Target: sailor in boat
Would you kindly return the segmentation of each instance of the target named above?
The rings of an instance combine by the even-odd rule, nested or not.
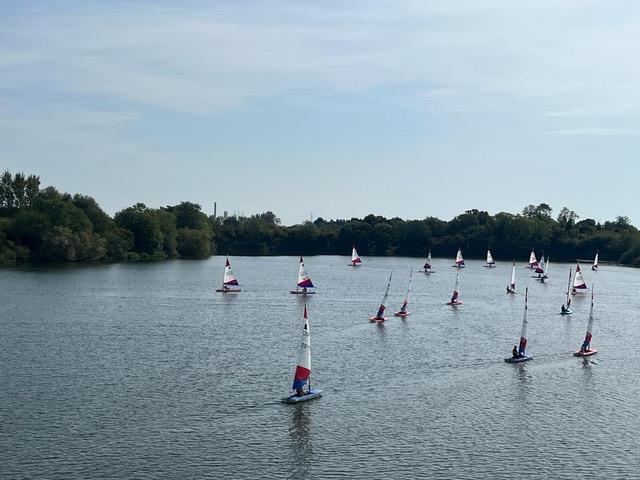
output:
[[[519,354],[516,346],[514,346],[512,350],[512,354],[513,358],[519,358],[520,356]]]
[[[580,353],[585,353],[589,351],[589,345],[587,341],[584,341],[580,349]]]
[[[577,294],[577,290],[574,286],[572,289],[572,294],[575,294],[573,295]]]
[[[567,310],[564,304],[562,304],[561,307],[561,313],[566,313]]]
[[[307,293],[307,288],[305,287],[302,288],[302,293]]]
[[[227,285],[223,285],[222,289],[226,291],[227,290],[229,290],[229,287]]]
[[[305,391],[304,393],[303,388],[300,388],[296,389],[296,394],[294,394],[298,397],[301,397],[305,395]]]

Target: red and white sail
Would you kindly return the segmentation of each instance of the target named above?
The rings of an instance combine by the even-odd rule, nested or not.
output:
[[[315,288],[306,270],[303,259],[304,258],[300,257],[299,266],[298,279],[297,286],[301,288]]]
[[[465,265],[465,263],[462,254],[461,249],[458,249],[454,266],[460,267],[464,267]]]
[[[588,321],[587,329],[586,333],[585,338],[581,347],[585,351],[590,350],[590,344],[592,339],[593,331],[593,322],[594,324],[593,313],[594,304],[593,297],[593,289],[592,287],[591,298],[591,302]]]
[[[447,304],[452,305],[458,305],[463,303],[459,300],[460,293],[459,272],[460,271],[456,272],[456,278],[455,282],[454,289],[451,299]]]
[[[510,283],[507,288],[508,293],[509,292],[515,292],[516,282],[515,278],[516,266],[515,261],[514,259],[512,266],[512,270]]]
[[[375,317],[372,318],[377,319],[384,319],[384,312],[386,307],[385,306],[388,298],[392,277],[392,273],[390,273],[389,279],[385,291],[384,295]]]
[[[599,251],[596,252],[596,253],[592,267],[593,272],[598,270],[598,263],[599,255]]]
[[[487,251],[486,261],[487,265],[487,266],[491,267],[495,265],[495,260],[494,262],[493,258],[489,248]]]
[[[530,268],[532,269],[538,265],[538,264],[534,250],[532,250],[530,254],[529,265]]]
[[[303,325],[302,339],[296,365],[293,383],[293,390],[302,389],[309,381],[311,373],[311,354],[310,335],[308,318],[306,305],[305,304],[303,315],[304,322]]]
[[[429,250],[427,259],[423,267],[426,272],[432,268],[432,264],[431,251]]]
[[[233,286],[239,286],[238,281],[234,275],[230,265],[229,259],[227,256],[225,264],[225,268],[223,278],[223,285],[228,287]]]
[[[528,315],[528,305],[527,307],[528,299],[528,287],[525,290],[525,304],[520,339],[518,349],[518,354],[522,356],[526,356],[527,337]]]
[[[360,265],[362,262],[361,258],[360,258],[354,245],[352,249],[352,254],[351,265],[356,266],[356,265]]]
[[[574,278],[573,287],[574,291],[585,290],[587,289],[587,286],[584,280],[584,278],[580,268],[580,264],[577,264]]]
[[[543,274],[545,271],[545,260],[544,255],[542,255],[540,261],[535,267],[534,272],[538,274]]]

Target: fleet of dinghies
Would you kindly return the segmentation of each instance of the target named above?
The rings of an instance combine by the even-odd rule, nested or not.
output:
[[[302,339],[298,353],[292,388],[293,393],[282,399],[286,403],[295,403],[307,401],[321,396],[321,390],[311,388],[311,344],[307,306],[304,304]],[[508,363],[519,363],[532,360],[533,356],[527,352],[528,335],[528,288],[525,288],[523,317],[518,345],[513,347],[512,355],[503,360]],[[565,301],[561,306],[560,315],[571,315],[571,295],[583,293],[588,289],[578,262],[574,272],[570,266]],[[585,338],[579,350],[572,353],[578,357],[586,357],[596,354],[597,350],[591,346],[593,331],[594,292],[591,288],[591,301]],[[289,290],[293,294],[307,295],[314,293],[315,286],[305,268],[303,257],[300,256],[296,290]],[[228,255],[225,259],[222,287],[216,289],[217,293],[240,292],[240,285],[231,268]],[[544,253],[538,263],[532,249],[528,266],[533,269],[537,275],[536,279],[542,283],[548,278],[550,259],[544,259]],[[458,250],[454,267],[458,267],[452,297],[446,304],[452,306],[458,306],[463,304],[460,298],[460,268],[465,266],[461,249]],[[386,321],[385,312],[393,275],[392,271],[389,276],[382,300],[375,315],[368,318],[372,323],[382,323]],[[408,308],[412,285],[413,269],[411,269],[406,293],[399,311],[395,312],[394,316],[404,318],[410,315]],[[512,263],[511,278],[507,288],[507,293],[516,294],[516,263],[514,258]],[[426,273],[433,273],[430,249],[422,271]],[[356,266],[362,263],[354,246],[350,266]],[[488,249],[485,267],[491,268],[496,265]],[[596,252],[592,270],[596,271],[598,267],[598,252]]]

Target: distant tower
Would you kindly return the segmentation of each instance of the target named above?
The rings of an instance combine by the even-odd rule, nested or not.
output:
[[[217,202],[214,202],[213,215],[214,219],[218,218],[217,217]]]

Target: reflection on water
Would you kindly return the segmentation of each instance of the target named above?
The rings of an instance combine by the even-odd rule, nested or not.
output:
[[[289,470],[289,478],[294,479],[305,479],[310,478],[310,470],[312,462],[313,452],[313,447],[311,439],[311,415],[310,408],[313,406],[309,402],[298,405],[294,405],[291,414],[291,425],[289,429],[289,437],[291,441],[290,456],[291,466]]]

